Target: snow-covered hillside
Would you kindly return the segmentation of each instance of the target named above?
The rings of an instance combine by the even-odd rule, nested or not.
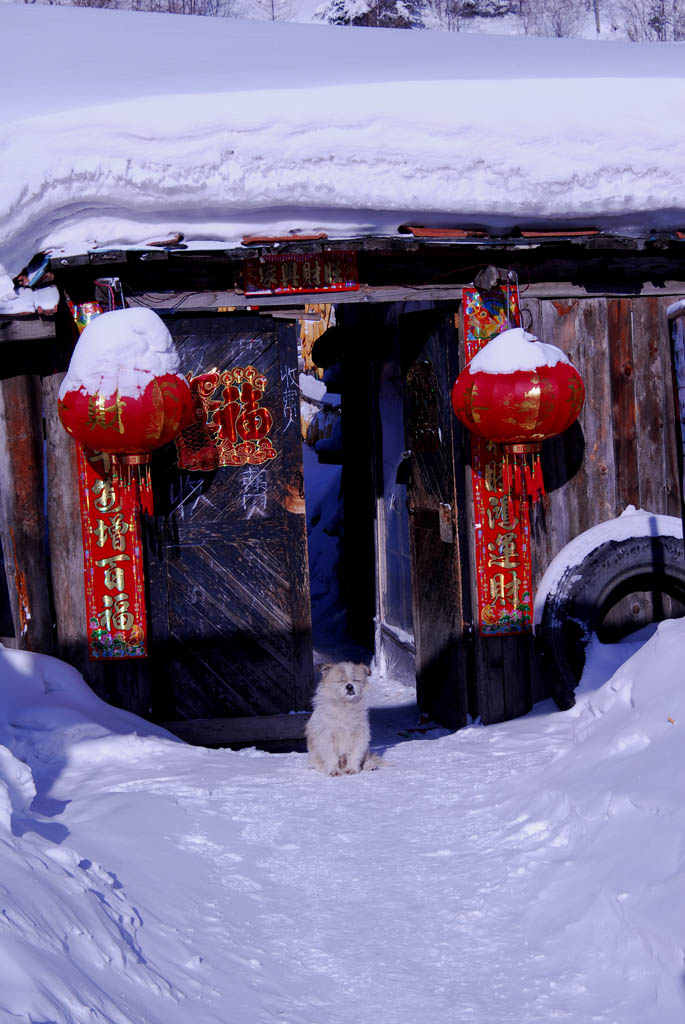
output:
[[[43,656],[0,649],[0,1019],[4,1022],[75,1024],[346,1024],[367,1019],[389,1024],[448,1021],[458,1024],[538,1024],[552,1020],[606,1024],[680,1024],[684,1016],[682,906],[685,899],[685,757],[684,620],[664,622],[650,639],[592,649],[575,709],[560,714],[547,702],[523,719],[486,728],[476,724],[450,736],[441,730],[418,731],[409,689],[372,679],[374,744],[387,761],[377,772],[330,779],[308,768],[305,753],[275,754],[189,748],[145,722],[101,703],[71,667]]]
[[[681,127],[685,106],[685,65],[680,44],[620,44],[255,22],[47,6],[1,4],[0,32],[7,43],[0,69],[4,105],[0,141],[0,299],[11,292],[10,280],[38,250],[69,251],[150,242],[182,231],[186,244],[234,244],[247,232],[322,228],[331,236],[394,232],[402,221],[502,224],[547,219],[630,227],[682,226],[685,220],[685,139]]]

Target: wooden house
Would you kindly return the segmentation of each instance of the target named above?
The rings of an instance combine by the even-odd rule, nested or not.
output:
[[[627,237],[596,230],[511,230],[498,234],[409,225],[394,237],[249,239],[237,249],[186,250],[181,242],[52,258],[43,276],[59,288],[60,306],[51,312],[0,317],[3,358],[0,388],[0,528],[6,583],[3,643],[57,656],[76,666],[103,699],[171,727],[196,743],[235,741],[239,721],[247,742],[277,720],[280,738],[290,712],[307,710],[314,680],[299,376],[313,336],[334,319],[333,351],[320,365],[338,362],[341,400],[344,527],[341,579],[350,636],[379,662],[417,684],[418,707],[432,719],[454,729],[479,715],[485,725],[521,715],[551,692],[531,635],[482,635],[478,619],[470,436],[451,411],[450,390],[465,362],[463,298],[483,268],[494,267],[503,282],[517,281],[522,326],[566,352],[585,381],[586,400],[575,426],[543,445],[542,462],[548,496],[531,510],[530,535],[533,590],[554,556],[575,536],[633,505],[662,515],[682,516],[682,446],[670,311],[685,297],[685,235],[673,231]],[[270,413],[273,457],[263,462],[182,468],[176,444],[153,456],[154,515],[142,519],[149,650],[146,657],[89,659],[75,444],[58,422],[57,395],[77,336],[70,307],[99,299],[106,308],[113,289],[126,306],[147,306],[161,315],[174,339],[183,373],[191,377],[252,366],[266,381],[261,402]],[[653,617],[653,595],[639,588],[613,612],[615,629],[624,631]],[[278,282],[265,273],[278,266]]]

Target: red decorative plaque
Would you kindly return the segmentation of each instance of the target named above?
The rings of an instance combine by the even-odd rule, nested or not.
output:
[[[349,251],[338,251],[312,254],[269,254],[260,258],[246,259],[244,263],[244,292],[251,295],[288,294],[358,290],[359,282],[356,253]]]

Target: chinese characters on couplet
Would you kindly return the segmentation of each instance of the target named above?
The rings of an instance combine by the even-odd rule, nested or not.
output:
[[[503,490],[502,461],[498,446],[490,442],[483,442],[478,452],[474,454],[474,466],[478,464],[480,469],[474,491],[479,526],[476,541],[480,549],[479,568],[479,592],[481,619],[480,628],[484,635],[520,632],[530,628],[531,585],[528,553],[530,549],[527,521],[522,521],[520,503]]]
[[[146,656],[146,618],[142,551],[138,518],[134,502],[126,492],[132,486],[114,470],[109,454],[87,450],[78,446],[79,483],[84,553],[84,565],[89,651],[91,660],[119,658],[137,658]]]

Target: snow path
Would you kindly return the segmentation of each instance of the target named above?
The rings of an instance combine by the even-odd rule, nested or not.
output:
[[[539,1024],[553,1020],[607,1024],[675,1024],[683,1014],[683,950],[663,921],[682,904],[684,813],[679,802],[649,790],[648,757],[682,772],[677,733],[661,713],[641,727],[631,681],[585,699],[564,715],[545,703],[523,719],[498,726],[402,736],[416,718],[404,687],[374,680],[373,739],[388,761],[378,772],[329,780],[307,768],[306,755],[204,750],[153,737],[74,734],[63,748],[33,721],[31,730],[12,725],[15,753],[31,765],[38,795],[28,811],[15,793],[14,835],[2,841],[0,964],[15,964],[14,987],[3,984],[7,966],[0,967],[0,1019],[26,1022],[142,1024],[345,1024],[358,1019],[393,1024],[447,1021],[463,1024]],[[656,637],[676,664],[685,631]],[[21,950],[32,956],[33,996],[28,1006]],[[36,890],[27,900],[20,876],[29,866]],[[610,677],[615,649],[605,649],[603,671]],[[636,798],[635,777],[646,778]]]

